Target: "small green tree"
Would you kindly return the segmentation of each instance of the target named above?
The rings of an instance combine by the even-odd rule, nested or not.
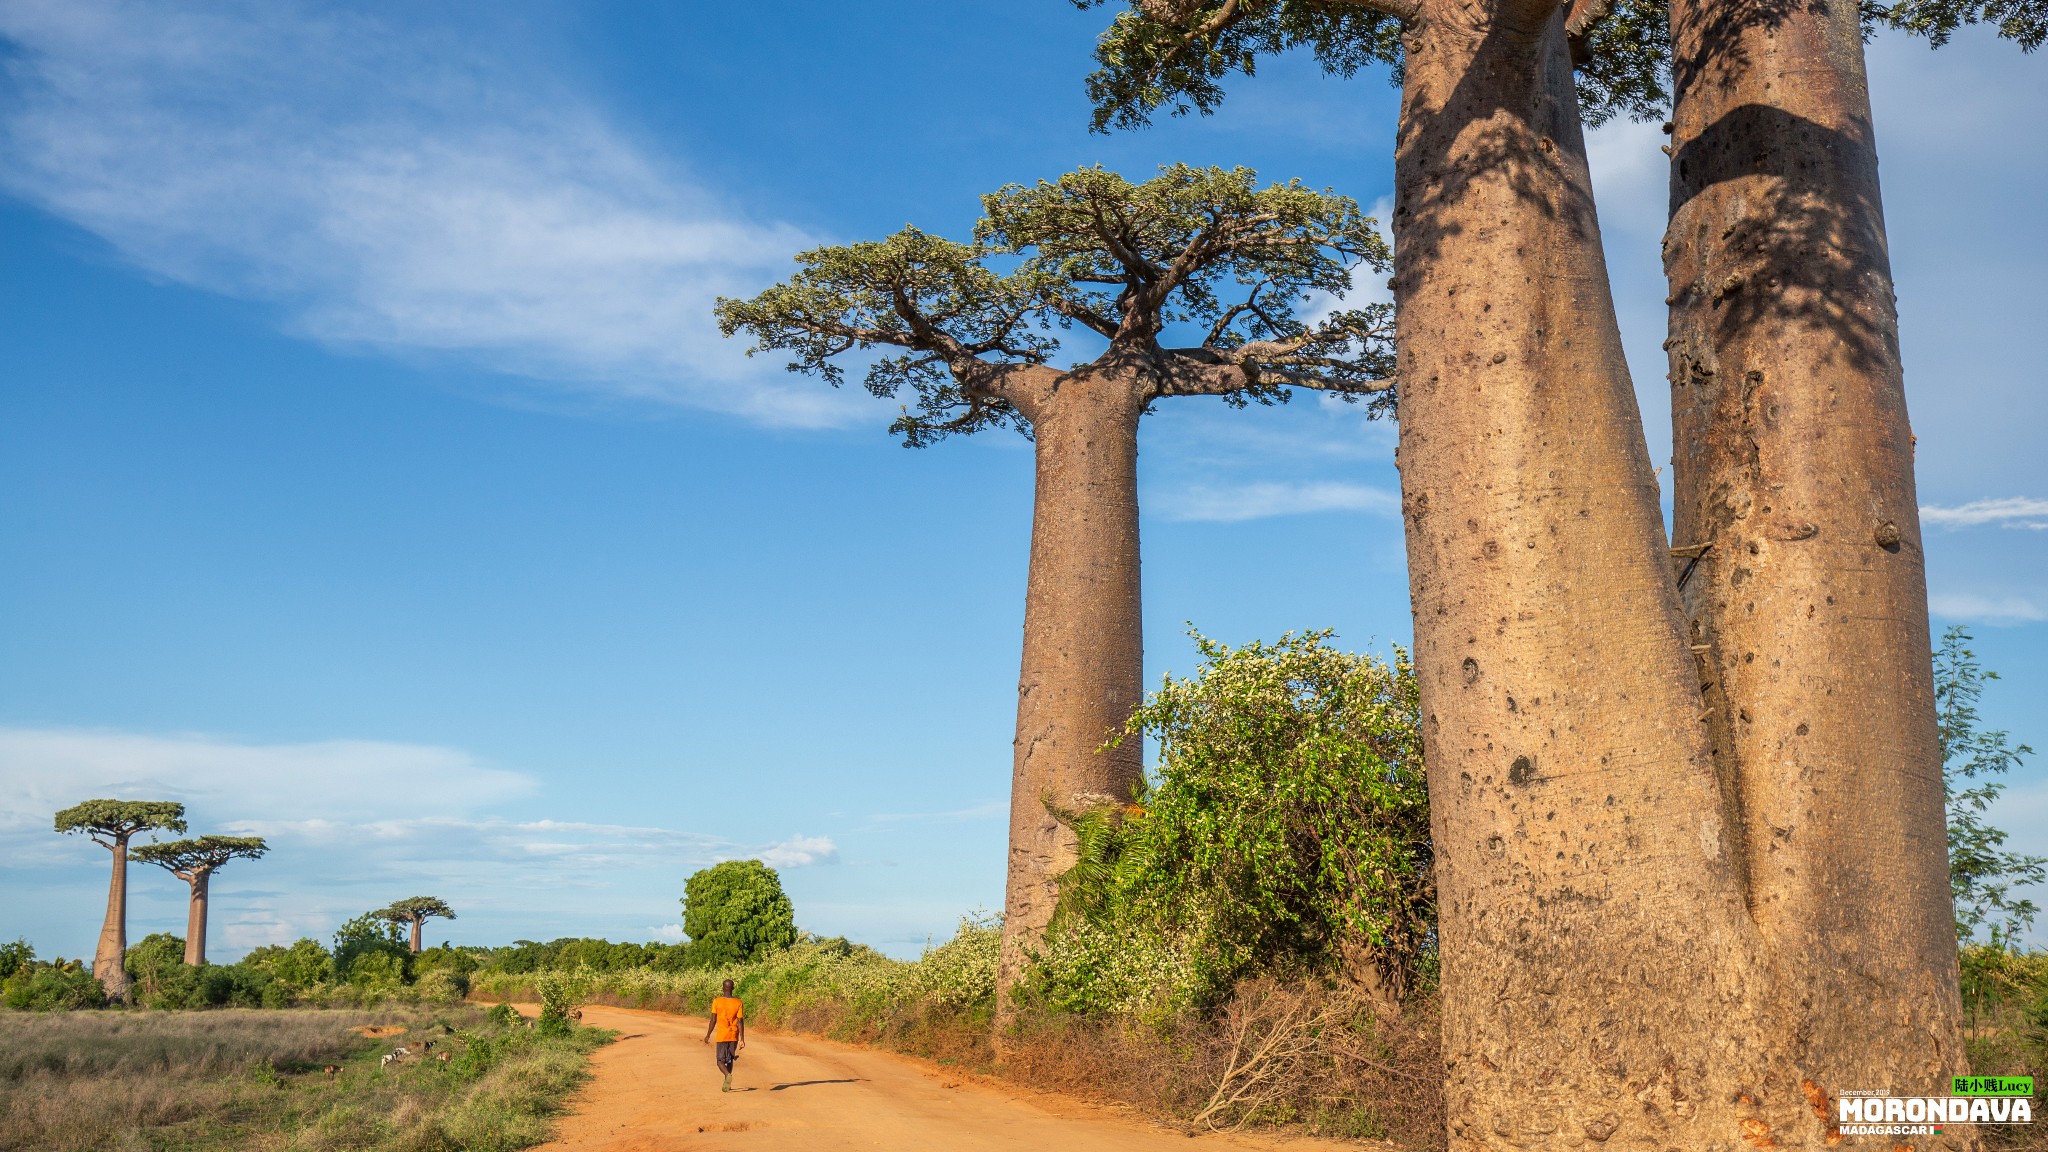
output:
[[[1958,938],[1968,942],[1983,930],[1995,946],[2017,940],[2040,912],[2034,901],[2012,895],[2015,887],[2042,883],[2048,876],[2048,858],[2006,851],[2007,833],[1985,821],[1985,812],[2006,787],[1999,777],[2020,764],[2033,750],[2025,744],[2011,744],[2008,731],[1983,729],[1977,707],[1985,683],[1999,678],[1996,673],[1983,669],[1968,646],[1972,636],[1960,625],[1946,630],[1934,658],[1934,683],[1947,810],[1949,855]]]
[[[1432,961],[1435,915],[1428,813],[1414,675],[1405,652],[1397,648],[1393,664],[1329,648],[1325,630],[1232,648],[1194,633],[1205,664],[1192,680],[1169,677],[1131,721],[1125,740],[1149,734],[1160,742],[1157,777],[1130,806],[1107,805],[1059,815],[1078,831],[1080,861],[1063,876],[1049,957],[1076,961],[1067,977],[1085,983],[1099,973],[1144,995],[1146,983],[1186,981],[1185,997],[1211,1000],[1252,970],[1334,972],[1387,1003],[1405,995]],[[1104,997],[1076,985],[1074,1003],[1125,1002],[1124,991]],[[1163,945],[1179,958],[1145,960]]]
[[[202,967],[206,962],[206,942],[209,906],[210,881],[214,873],[232,859],[260,859],[269,849],[262,837],[203,836],[194,839],[144,845],[134,850],[133,859],[160,866],[188,884],[189,892],[185,964]]]
[[[265,946],[254,949],[244,957],[242,964],[265,971],[280,983],[295,991],[302,991],[333,980],[335,976],[333,955],[315,939],[301,938],[289,946]]]
[[[112,999],[127,999],[130,983],[124,964],[126,949],[126,869],[130,839],[139,832],[162,830],[183,834],[186,830],[183,804],[170,802],[93,799],[56,813],[55,831],[65,834],[83,834],[112,853],[113,867],[106,913],[93,964],[93,973]]]
[[[373,914],[409,929],[409,951],[416,956],[422,949],[422,931],[425,921],[431,918],[456,919],[456,914],[450,905],[440,898],[428,896],[418,896],[399,901]]]
[[[777,872],[758,860],[727,860],[689,876],[683,901],[685,933],[690,937],[688,958],[692,967],[714,967],[748,962],[797,942],[793,906],[781,887]]]
[[[336,980],[356,984],[393,985],[402,983],[409,974],[410,953],[405,944],[402,929],[379,911],[363,914],[345,923],[334,936],[333,967]]]

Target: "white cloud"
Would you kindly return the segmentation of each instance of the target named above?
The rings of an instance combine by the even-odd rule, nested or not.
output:
[[[287,744],[247,744],[196,734],[160,735],[66,729],[0,728],[0,842],[31,830],[39,834],[26,843],[8,847],[32,853],[47,837],[53,811],[89,798],[166,799],[186,803],[190,817],[213,826],[291,821],[322,827],[382,818],[395,814],[454,814],[533,793],[537,784],[527,775],[485,765],[466,752],[442,747],[356,740]]]
[[[1167,519],[1181,521],[1235,522],[1273,517],[1335,511],[1351,512],[1398,513],[1399,497],[1382,489],[1346,482],[1261,482],[1235,486],[1195,485],[1148,497],[1151,506],[1158,508]]]
[[[1973,501],[1956,507],[1922,506],[1920,512],[1923,522],[1945,527],[1961,527],[1988,524],[2048,531],[2048,500],[2025,497],[2007,497]]]
[[[1965,593],[1937,593],[1929,596],[1930,608],[1934,615],[1953,619],[1976,620],[1988,623],[2016,623],[2048,620],[2048,610],[2023,597],[1989,597]]]
[[[764,863],[779,869],[802,867],[831,862],[837,859],[838,849],[833,839],[823,836],[809,837],[799,835],[781,842],[769,845],[755,855]]]
[[[14,89],[0,112],[0,187],[103,238],[122,256],[157,277],[282,306],[289,330],[332,344],[410,354],[455,354],[491,368],[612,396],[725,410],[772,423],[815,425],[841,421],[856,401],[743,356],[744,343],[721,338],[708,311],[716,295],[750,293],[774,279],[807,239],[790,226],[752,222],[676,172],[508,47],[389,27],[367,15],[297,3],[137,2],[130,0],[23,0],[0,7],[0,34],[12,43],[3,65]]]
[[[650,941],[674,944],[683,942],[687,937],[682,925],[672,922],[646,927],[644,931]]]

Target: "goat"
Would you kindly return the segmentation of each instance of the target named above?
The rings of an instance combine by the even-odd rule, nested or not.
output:
[[[340,1065],[328,1064],[323,1067],[324,1074],[331,1076],[337,1075],[341,1070]]]
[[[452,1058],[452,1054],[445,1050],[436,1054],[435,1059],[443,1063],[449,1062]]]
[[[423,1051],[433,1049],[436,1041],[429,1039],[423,1042],[422,1047]]]
[[[400,1046],[394,1050],[392,1054],[395,1059],[403,1059],[412,1055],[410,1048],[405,1046]]]
[[[570,1010],[569,1015],[572,1020],[581,1021],[583,1014],[580,1008]]]
[[[380,1068],[387,1067],[399,1058],[394,1054],[385,1054],[380,1061]]]

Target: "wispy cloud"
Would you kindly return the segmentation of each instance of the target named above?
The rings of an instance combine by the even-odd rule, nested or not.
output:
[[[1922,506],[1919,512],[1924,523],[1945,527],[1960,527],[1994,524],[2004,527],[2048,530],[2048,500],[2026,497],[2007,497],[1973,501],[1956,507]]]
[[[1384,514],[1399,512],[1399,497],[1383,489],[1346,482],[1262,482],[1235,486],[1196,485],[1148,495],[1149,503],[1168,519],[1178,521],[1238,522],[1272,517],[1327,512],[1368,512]]]
[[[823,836],[810,837],[798,835],[787,840],[771,844],[753,855],[767,865],[780,869],[804,867],[836,861],[839,848],[831,838]]]
[[[714,296],[754,291],[777,275],[806,237],[787,225],[752,221],[644,149],[582,99],[506,49],[286,0],[196,3],[173,0],[23,0],[0,7],[9,95],[0,112],[0,187],[101,237],[124,258],[161,278],[281,306],[289,330],[327,343],[410,354],[456,354],[494,369],[608,395],[722,410],[773,423],[816,425],[844,419],[855,400],[744,359],[742,346],[719,337],[708,311]]]
[[[2048,610],[2023,597],[1989,597],[1965,593],[1935,593],[1929,597],[1930,608],[1934,615],[1952,619],[1972,620],[1995,624],[2006,623],[2021,623],[2048,620]]]

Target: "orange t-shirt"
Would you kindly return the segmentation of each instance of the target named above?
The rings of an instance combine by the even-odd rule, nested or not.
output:
[[[739,1023],[743,1018],[743,1004],[738,998],[721,996],[714,999],[709,1008],[716,1021],[716,1028],[714,1039],[718,1042],[733,1042],[739,1039]]]

